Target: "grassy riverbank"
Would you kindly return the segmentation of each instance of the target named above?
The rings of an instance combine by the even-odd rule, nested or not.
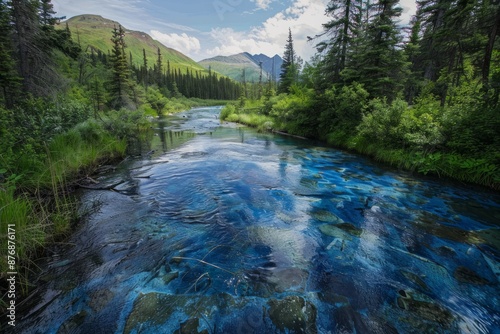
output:
[[[464,101],[452,107],[441,107],[438,101],[430,97],[418,101],[415,105],[410,106],[400,99],[390,103],[380,100],[369,100],[361,86],[345,87],[341,92],[330,91],[324,96],[315,96],[312,90],[303,89],[291,94],[286,94],[273,97],[271,101],[263,99],[257,106],[254,100],[250,108],[240,105],[228,105],[221,113],[221,119],[248,125],[263,131],[273,130],[324,141],[331,146],[349,150],[369,156],[378,161],[406,170],[423,174],[449,178],[463,182],[485,186],[496,190],[500,190],[500,158],[498,134],[493,130],[500,126],[498,118],[494,116],[499,110],[483,108],[472,101]]]
[[[77,213],[78,205],[72,194],[78,183],[95,173],[99,166],[116,162],[125,156],[128,141],[149,129],[150,124],[143,112],[113,111],[98,114],[97,119],[89,118],[92,112],[90,108],[79,103],[66,101],[60,104],[49,103],[39,100],[33,100],[12,112],[0,108],[0,118],[5,127],[1,127],[0,180],[0,234],[6,237],[9,231],[15,231],[15,270],[19,275],[20,296],[29,290],[28,276],[37,270],[34,260],[43,255],[46,247],[56,241],[62,240],[70,231],[72,226],[79,218]],[[5,237],[0,239],[0,247],[3,255],[8,249],[8,241]],[[0,261],[0,271],[2,276],[9,272],[8,262]],[[58,117],[45,118],[45,113],[49,113]]]

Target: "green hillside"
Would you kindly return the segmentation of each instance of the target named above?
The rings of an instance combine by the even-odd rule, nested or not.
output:
[[[234,80],[242,82],[243,80],[243,70],[245,70],[245,82],[259,82],[260,72],[260,67],[252,58],[248,53],[241,53],[230,56],[218,56],[200,61],[199,64],[206,69],[211,68],[212,70],[222,74]],[[263,71],[262,78],[263,82],[267,80],[267,72]]]
[[[157,59],[157,53],[158,47],[160,48],[164,65],[169,61],[172,68],[180,68],[184,72],[186,68],[207,72],[205,69],[193,60],[180,52],[165,46],[159,42],[152,39],[147,33],[128,30],[124,27],[126,33],[125,40],[127,47],[127,52],[131,52],[133,63],[139,66],[143,64],[143,49],[145,49],[148,62],[148,66],[153,67]],[[102,17],[98,15],[86,15],[74,16],[59,26],[63,28],[67,22],[72,34],[73,39],[79,43],[83,49],[89,52],[93,49],[95,51],[99,50],[107,54],[112,48],[111,36],[114,26],[118,26],[120,23]]]

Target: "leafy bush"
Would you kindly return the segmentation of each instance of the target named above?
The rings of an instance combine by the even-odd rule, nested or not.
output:
[[[227,120],[232,122],[235,120],[230,120],[227,118],[231,115],[236,113],[236,107],[232,104],[228,104],[221,110],[220,117],[221,120]]]
[[[363,115],[366,110],[368,103],[368,99],[369,93],[365,90],[361,84],[354,83],[352,84],[341,88],[333,87],[325,91],[323,98],[322,109],[319,121],[323,133],[329,133],[340,128],[346,128],[354,130],[356,126],[361,123]]]
[[[103,124],[94,119],[90,119],[86,121],[75,126],[74,130],[78,132],[81,137],[85,142],[93,144],[99,143],[99,142],[104,135],[105,130]]]
[[[404,133],[401,124],[403,114],[407,111],[408,107],[407,103],[399,99],[394,100],[389,106],[386,102],[379,99],[374,99],[370,104],[371,113],[366,114],[363,118],[361,123],[357,128],[359,135],[365,138],[369,141],[376,142],[388,147],[401,147],[404,140]]]
[[[314,92],[312,89],[304,88],[294,85],[290,88],[293,94],[283,94],[279,96],[276,102],[273,106],[270,114],[275,120],[279,128],[294,134],[305,136],[310,136],[317,135],[316,126],[318,121],[313,112],[311,112],[314,108]]]
[[[102,117],[103,125],[104,129],[109,132],[113,136],[122,139],[139,136],[141,132],[149,128],[150,124],[145,116],[143,111],[139,110],[135,111],[131,111],[123,109],[119,111],[112,111],[107,113],[106,116]]]
[[[402,130],[404,134],[404,144],[409,147],[427,151],[432,151],[444,142],[444,137],[442,133],[442,127],[440,122],[440,118],[442,113],[442,109],[438,100],[432,95],[418,98],[414,106],[404,111],[402,116],[401,123]]]
[[[445,109],[442,117],[443,131],[446,141],[446,147],[453,152],[475,156],[482,156],[486,155],[493,156],[500,156],[500,137],[497,132],[500,127],[500,106],[493,108],[483,104],[477,104],[467,108],[462,105],[454,105]]]

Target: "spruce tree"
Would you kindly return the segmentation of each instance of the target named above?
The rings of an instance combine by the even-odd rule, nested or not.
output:
[[[142,81],[146,91],[147,93],[148,87],[148,83],[149,85],[148,78],[148,63],[146,53],[146,51],[143,47],[143,65],[141,69],[141,73]]]
[[[371,22],[368,24],[366,32],[360,35],[361,39],[357,41],[356,51],[352,56],[347,68],[342,74],[347,83],[355,81],[363,84],[368,92],[374,97],[387,97],[390,101],[397,96],[402,90],[404,86],[404,81],[407,75],[407,66],[401,46],[402,38],[400,31],[396,24],[396,18],[401,15],[402,9],[398,6],[399,0],[380,0],[374,5],[376,10]]]
[[[125,52],[126,45],[124,39],[125,33],[121,25],[117,28],[115,26],[112,32],[112,37],[113,47],[110,59],[112,68],[112,79],[110,87],[111,101],[113,108],[121,108],[129,105],[130,75],[130,70],[127,61],[127,56]]]
[[[157,59],[155,69],[155,79],[156,83],[159,87],[163,86],[162,78],[163,74],[163,61],[161,51],[159,47],[157,49]]]
[[[421,87],[424,83],[420,63],[421,59],[420,42],[420,36],[421,22],[419,17],[414,16],[411,23],[412,23],[411,33],[410,34],[409,39],[404,48],[405,58],[411,63],[410,68],[410,72],[406,81],[405,94],[405,98],[407,102],[411,104],[413,100],[419,93]]]
[[[298,71],[297,56],[293,44],[293,39],[291,29],[289,29],[289,37],[288,37],[283,58],[283,63],[281,67],[280,81],[278,89],[278,93],[288,93],[292,84],[296,82]]]
[[[6,108],[13,108],[15,100],[19,92],[20,83],[21,79],[16,70],[16,63],[13,57],[13,49],[11,37],[12,32],[10,24],[10,13],[8,8],[2,1],[0,4],[0,31],[3,31],[0,35],[0,93],[3,98],[3,103]]]
[[[44,26],[54,26],[60,18],[54,17],[56,13],[53,8],[53,3],[52,5],[51,0],[40,0],[39,9],[40,23]]]
[[[324,35],[332,36],[327,40],[322,42],[317,45],[318,52],[324,53],[324,59],[321,66],[328,85],[340,81],[340,72],[345,68],[348,55],[354,37],[357,35],[359,27],[359,18],[361,6],[361,0],[331,0],[326,9],[326,15],[333,17],[329,22],[323,25],[325,33],[316,37],[321,37]]]
[[[20,76],[22,77],[23,91],[29,94],[40,96],[48,93],[45,89],[50,86],[43,82],[43,76],[41,72],[47,68],[47,64],[50,63],[50,59],[46,52],[46,48],[40,48],[38,41],[42,35],[38,18],[38,11],[37,4],[27,0],[12,0],[10,4],[12,12],[13,34],[13,39],[17,55],[19,72]]]

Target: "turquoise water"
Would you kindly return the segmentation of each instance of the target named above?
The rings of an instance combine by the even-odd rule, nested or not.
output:
[[[376,165],[361,157],[325,147],[309,141],[256,132],[230,124],[219,125],[217,118],[220,108],[206,108],[189,111],[157,123],[157,135],[151,144],[155,151],[141,158],[129,159],[116,173],[101,176],[102,183],[124,181],[115,191],[89,191],[82,195],[88,217],[65,247],[61,247],[46,264],[38,283],[41,287],[23,304],[23,316],[15,330],[22,333],[500,333],[499,295],[500,223],[500,196],[485,190],[417,177]]]

